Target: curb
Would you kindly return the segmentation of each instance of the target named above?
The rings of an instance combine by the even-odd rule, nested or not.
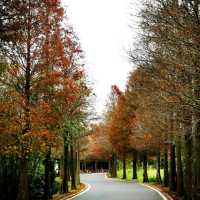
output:
[[[91,187],[92,186],[87,183],[83,182],[80,183],[84,184],[84,188],[78,192],[74,194],[68,195],[67,194],[64,196],[60,198],[58,199],[60,200],[69,200],[74,199],[74,198],[79,196],[85,193],[90,190]]]
[[[91,185],[85,182],[81,182],[86,185],[80,192],[72,196],[65,199],[62,200],[70,200],[82,195],[87,192],[91,189]]]

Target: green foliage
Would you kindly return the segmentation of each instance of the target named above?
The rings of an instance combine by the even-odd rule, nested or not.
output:
[[[151,165],[148,169],[148,173],[149,181],[152,182],[156,182],[156,168],[152,166]],[[132,167],[129,162],[126,170],[127,176],[127,180],[130,181],[132,180]],[[137,177],[138,175],[137,181],[141,183],[143,182],[143,168],[141,167],[139,167],[137,171]],[[121,164],[119,164],[119,168],[117,172],[117,177],[121,179],[122,179],[123,175],[123,172]],[[161,175],[162,179],[164,175],[164,171],[162,168],[161,170]]]

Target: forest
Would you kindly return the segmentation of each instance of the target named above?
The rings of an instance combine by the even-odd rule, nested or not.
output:
[[[143,183],[150,182],[148,171],[153,165],[156,170],[155,182],[170,189],[168,190],[185,200],[200,200],[200,65],[199,61],[200,53],[200,2],[196,0],[143,0],[143,5],[138,15],[140,33],[136,44],[131,44],[127,54],[130,64],[133,68],[128,77],[125,90],[121,90],[114,82],[111,87],[105,111],[100,122],[92,122],[90,118],[95,118],[91,112],[93,91],[88,79],[85,69],[85,55],[78,37],[68,19],[67,13],[59,0],[0,0],[0,7],[0,200],[48,200],[54,198],[55,193],[66,194],[81,187],[80,174],[87,169],[80,169],[80,162],[100,160],[105,160],[109,163],[108,176],[115,178],[119,177],[119,167],[122,171],[121,179],[127,179],[127,169],[131,166],[131,179],[138,179],[138,171],[142,168],[142,179]]]

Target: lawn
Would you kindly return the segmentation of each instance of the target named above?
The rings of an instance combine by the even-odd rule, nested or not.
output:
[[[150,182],[155,182],[156,180],[156,168],[151,166],[149,167],[148,168],[148,177]],[[140,168],[138,168],[137,174],[138,178],[137,181],[139,182],[143,182],[143,170],[140,166]],[[126,173],[127,171],[127,180],[131,181],[132,179],[132,166],[129,165],[127,168]],[[117,172],[117,177],[121,179],[123,175],[122,167],[120,166]],[[161,168],[161,176],[163,179],[164,172],[163,168],[162,170]]]

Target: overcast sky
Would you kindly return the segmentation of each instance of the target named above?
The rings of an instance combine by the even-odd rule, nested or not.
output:
[[[126,50],[130,47],[133,42],[134,31],[130,29],[129,25],[131,24],[130,13],[135,14],[138,6],[133,2],[137,2],[137,0],[62,0],[63,4],[68,6],[67,10],[67,14],[72,25],[81,41],[82,47],[86,54],[86,63],[88,75],[90,80],[93,84],[94,92],[97,97],[95,106],[98,113],[101,114],[104,108],[106,100],[110,92],[111,85],[116,84],[123,90],[125,88],[128,72],[132,71],[132,67],[128,60]],[[130,4],[132,2],[132,7]]]

